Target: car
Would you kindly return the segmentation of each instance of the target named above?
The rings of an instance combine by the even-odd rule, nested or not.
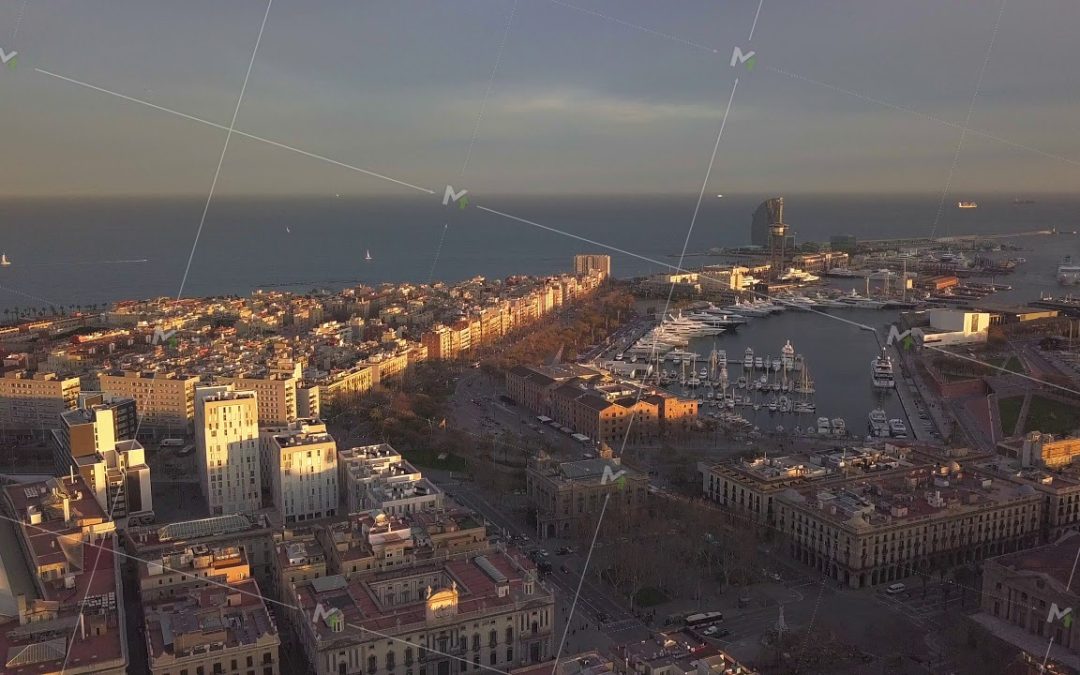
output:
[[[719,630],[718,626],[713,625],[707,627],[702,631],[702,635],[709,636],[714,636]]]
[[[889,585],[886,589],[886,593],[893,595],[901,593],[906,590],[906,584],[898,582]]]
[[[539,549],[536,554],[540,557],[546,558],[550,555],[548,551],[545,549]]]
[[[568,546],[564,546],[557,549],[556,554],[559,555],[566,555],[574,553],[574,549]]]

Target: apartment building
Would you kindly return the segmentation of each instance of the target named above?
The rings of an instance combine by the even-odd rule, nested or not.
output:
[[[280,520],[272,509],[266,509],[254,515],[233,514],[193,520],[169,523],[165,525],[130,527],[124,532],[124,544],[130,555],[142,560],[160,559],[186,548],[204,547],[211,550],[235,547],[243,553],[251,572],[263,588],[273,588],[273,562],[275,538],[281,531]]]
[[[450,675],[483,669],[503,669],[542,662],[554,656],[554,596],[539,583],[534,565],[522,555],[501,550],[416,564],[393,571],[349,581],[344,576],[334,575],[299,583],[294,588],[298,605],[293,622],[299,633],[298,640],[314,673],[321,675],[364,673],[376,675],[420,670],[435,675]]]
[[[1020,468],[1004,459],[979,465],[978,469],[1005,480],[1027,486],[1044,496],[1045,502],[1039,539],[1044,543],[1054,542],[1067,532],[1080,530],[1080,465],[1072,464],[1061,466],[1055,469],[1034,467]]]
[[[146,603],[186,595],[193,589],[209,586],[236,583],[249,578],[251,573],[246,553],[238,547],[177,544],[174,548],[162,550],[158,556],[137,562],[137,574],[141,601]]]
[[[1045,434],[1033,430],[1018,439],[1007,439],[999,443],[997,447],[999,454],[1011,459],[1022,468],[1037,467],[1052,469],[1067,467],[1080,455],[1080,438],[1058,438],[1051,434]]]
[[[134,398],[142,429],[162,429],[186,433],[190,431],[194,418],[194,406],[195,389],[199,381],[198,377],[169,372],[127,370],[99,374],[99,389],[115,396]]]
[[[295,374],[264,371],[260,373],[250,372],[232,376],[219,376],[214,378],[214,383],[220,385],[231,385],[234,389],[242,391],[254,391],[257,396],[260,426],[286,424],[298,417],[298,390],[301,380]]]
[[[648,479],[646,475],[623,466],[615,459],[598,458],[560,463],[548,460],[531,460],[527,470],[527,492],[530,502],[537,510],[536,535],[541,538],[574,536],[583,523],[592,522],[606,505],[608,511],[619,510],[629,514],[640,513],[647,507]]]
[[[7,370],[0,379],[0,426],[13,430],[42,430],[54,428],[61,413],[76,406],[80,388],[79,377],[66,378],[50,372],[34,372],[18,370]]]
[[[153,675],[256,673],[263,675],[277,675],[280,671],[280,637],[272,615],[268,611],[255,579],[247,579],[243,581],[189,590],[182,595],[144,603],[144,637],[149,660],[148,671]]]
[[[294,420],[288,427],[264,431],[260,436],[261,455],[269,476],[268,485],[272,505],[281,515],[285,524],[336,515],[339,501],[337,448],[335,439],[326,431],[326,425],[319,419]]]
[[[595,273],[601,274],[603,278],[611,276],[611,258],[609,255],[597,254],[578,254],[573,257],[574,270],[576,274],[583,275],[589,275]]]
[[[12,589],[4,590],[4,601],[14,618],[0,622],[0,654],[4,654],[4,673],[67,673],[79,675],[126,675],[128,662],[127,611],[122,601],[123,593],[120,558],[116,555],[115,525],[91,494],[81,477],[74,476],[9,486],[3,489],[4,514],[13,520],[18,549],[34,587],[36,599],[21,594],[11,599]],[[18,563],[18,557],[6,559],[6,564]]]
[[[454,358],[458,355],[452,352],[452,343],[450,329],[444,325],[438,325],[429,330],[424,332],[421,337],[421,343],[427,350],[428,357],[434,359],[450,359]]]
[[[100,392],[83,392],[78,396],[76,409],[61,413],[58,418],[59,426],[53,432],[55,470],[57,474],[67,473],[77,458],[96,455],[101,448],[113,448],[118,441],[134,440],[137,427],[137,413],[135,401],[131,397],[114,396]]]
[[[370,391],[374,383],[372,369],[368,366],[356,366],[346,370],[334,371],[318,381],[319,399],[322,404],[333,405],[339,398],[343,399],[353,396],[360,396]]]
[[[338,462],[343,500],[349,513],[378,509],[393,516],[443,507],[443,491],[427,479],[387,443],[346,449],[339,452]]]
[[[980,611],[972,618],[998,636],[1024,650],[1037,653],[1041,660],[1050,659],[1066,664],[1076,664],[1080,658],[1080,622],[1075,621],[1075,612],[1080,610],[1080,592],[1072,585],[1075,563],[1080,552],[1080,533],[1070,532],[1051,544],[987,559],[983,564]]]
[[[196,460],[202,491],[211,515],[242,513],[252,514],[261,508],[261,489],[257,394],[252,391],[237,391],[228,386],[198,387],[195,393]]]
[[[855,589],[895,581],[924,570],[947,569],[1038,544],[1045,498],[1031,487],[995,478],[976,469],[966,470],[954,462],[945,466],[914,468],[905,473],[866,477],[834,486],[813,485],[787,489],[775,499],[776,528],[786,536],[790,556],[818,570],[825,576]]]

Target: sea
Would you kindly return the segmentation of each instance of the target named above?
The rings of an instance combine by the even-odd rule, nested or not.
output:
[[[320,197],[213,198],[201,232],[197,232],[205,197],[0,199],[0,249],[13,263],[0,269],[1,308],[103,304],[120,299],[172,296],[246,295],[257,289],[282,289],[302,292],[384,282],[457,281],[479,275],[490,278],[569,271],[575,252],[611,253],[614,276],[622,278],[669,270],[678,263],[685,243],[684,268],[716,261],[701,254],[715,247],[742,245],[748,242],[751,212],[766,195],[706,195],[695,219],[697,195],[556,197],[473,195],[467,208],[443,207],[438,196],[366,197],[332,194]],[[938,217],[940,195],[866,196],[789,195],[785,197],[785,219],[800,241],[826,241],[833,234],[851,234],[863,239],[1021,232],[1053,228],[1070,232],[1080,228],[1080,196],[1038,196],[1032,205],[1015,205],[1012,196],[962,196],[979,201],[978,209],[959,210],[951,196]],[[1054,290],[1054,270],[1064,254],[1080,255],[1080,238],[1060,236],[1009,239],[1028,250],[1026,263],[1009,283],[1023,290],[1016,297]],[[481,206],[523,219],[518,221],[477,208]]]
[[[0,309],[86,306],[124,299],[172,296],[247,295],[259,288],[300,292],[393,282],[457,281],[478,276],[501,278],[517,274],[543,275],[569,271],[576,252],[610,253],[614,277],[626,278],[671,270],[686,251],[683,268],[720,260],[707,255],[710,249],[747,244],[752,210],[768,195],[706,195],[695,218],[697,195],[564,197],[473,195],[467,208],[443,207],[438,197],[373,198],[356,196],[215,198],[198,233],[205,198],[73,198],[0,200],[0,249],[13,263],[0,269]],[[1036,196],[1032,204],[1015,204],[1013,195],[962,195],[978,202],[978,209],[959,210],[951,195],[942,207],[940,195],[785,195],[785,219],[800,241],[827,241],[831,235],[850,234],[862,239],[1021,233],[1055,228],[1063,234],[1015,236],[1000,241],[1023,249],[1008,255],[1027,259],[1014,274],[996,280],[1014,288],[991,297],[995,303],[1021,304],[1047,293],[1062,293],[1054,278],[1057,265],[1065,255],[1080,258],[1080,196]],[[885,394],[870,387],[870,362],[879,350],[874,335],[845,322],[810,313],[789,312],[760,320],[716,339],[695,340],[690,348],[706,356],[714,348],[726,350],[729,361],[740,362],[746,346],[759,355],[777,356],[788,339],[805,358],[817,386],[817,415],[845,418],[852,433],[863,434],[869,410],[882,405],[891,417],[906,418],[895,394]],[[835,316],[882,328],[896,316],[885,311],[841,310]],[[763,430],[813,423],[814,415],[797,420],[746,411]],[[862,290],[860,279],[833,283]],[[484,211],[480,206],[514,216],[518,220]],[[742,372],[733,365],[732,381]]]

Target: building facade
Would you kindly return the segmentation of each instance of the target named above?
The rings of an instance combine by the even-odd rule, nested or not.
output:
[[[202,490],[212,516],[236,513],[252,514],[261,508],[261,486],[257,394],[251,391],[236,391],[227,386],[199,387],[196,391],[195,425],[196,429],[196,461]]]
[[[80,381],[78,377],[66,378],[53,373],[12,370],[5,372],[0,380],[0,424],[9,429],[32,430],[55,429],[60,413],[75,408],[80,390]]]
[[[144,429],[166,429],[172,431],[189,432],[194,419],[194,393],[200,378],[172,373],[131,371],[104,373],[99,374],[99,390],[118,396],[134,398],[140,419],[140,423]]]

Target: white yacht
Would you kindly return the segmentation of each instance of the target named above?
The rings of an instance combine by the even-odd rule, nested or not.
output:
[[[831,419],[831,429],[834,436],[842,436],[846,435],[846,422],[840,417]]]
[[[907,438],[907,428],[903,421],[898,418],[890,419],[888,424],[889,430],[892,436],[898,438]]]
[[[764,369],[764,359],[760,356],[754,358],[754,368],[759,369]]]
[[[0,254],[0,266],[10,266],[12,263],[5,254]]]
[[[746,347],[743,363],[743,368],[748,369],[753,368],[754,364],[754,353],[752,348]]]
[[[886,348],[882,348],[882,354],[871,361],[872,369],[872,376],[873,386],[877,388],[895,388],[895,382],[892,362],[885,349]]]
[[[887,437],[890,432],[889,424],[887,419],[886,412],[880,408],[876,408],[869,413],[869,421],[868,430],[870,434],[875,437]]]
[[[795,350],[789,339],[782,348],[781,351],[781,362],[784,369],[789,371],[794,368],[795,358]]]
[[[830,422],[829,418],[823,416],[817,419],[817,431],[819,434],[828,435],[831,431]]]
[[[782,360],[779,358],[774,358],[771,363],[771,369],[774,371],[779,371],[782,366]]]

